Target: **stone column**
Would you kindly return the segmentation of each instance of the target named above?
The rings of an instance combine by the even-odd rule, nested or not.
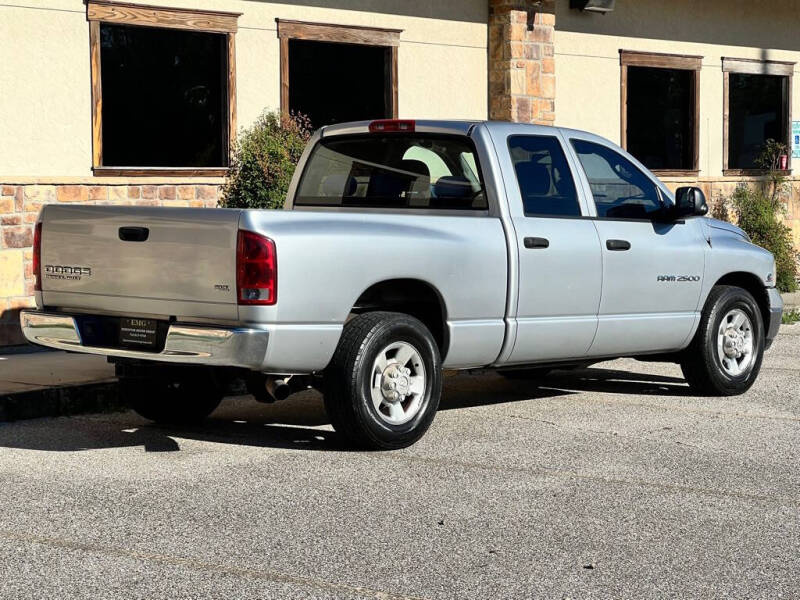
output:
[[[555,78],[554,45],[555,17],[553,0],[489,0],[489,119],[552,125],[555,120]]]

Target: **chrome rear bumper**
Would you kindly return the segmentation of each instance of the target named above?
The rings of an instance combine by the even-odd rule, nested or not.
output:
[[[269,335],[267,331],[243,328],[216,328],[193,325],[173,324],[169,327],[163,352],[149,352],[119,348],[96,347],[83,345],[79,329],[73,316],[35,311],[22,311],[20,316],[21,326],[26,339],[34,344],[75,352],[126,358],[175,363],[238,367],[261,370],[265,358]]]

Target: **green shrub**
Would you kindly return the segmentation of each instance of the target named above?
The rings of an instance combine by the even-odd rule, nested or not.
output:
[[[781,219],[786,210],[784,202],[790,193],[790,188],[785,176],[778,168],[780,155],[788,151],[787,146],[769,139],[757,164],[768,172],[764,180],[749,184],[745,183],[739,185],[725,205],[718,206],[714,212],[715,217],[724,218],[733,217],[739,227],[747,233],[754,243],[765,248],[774,254],[776,265],[776,283],[778,288],[785,293],[797,290],[797,273],[796,252],[793,243],[791,230]]]
[[[293,173],[311,133],[309,121],[302,116],[285,116],[275,112],[265,111],[251,127],[241,131],[233,152],[230,171],[223,188],[221,206],[229,208],[282,208]]]
[[[782,314],[782,324],[792,324],[797,323],[800,319],[800,310],[793,308],[786,311]]]

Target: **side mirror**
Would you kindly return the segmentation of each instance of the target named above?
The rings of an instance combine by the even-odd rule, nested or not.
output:
[[[705,216],[708,212],[708,207],[704,193],[699,187],[681,187],[676,190],[675,197],[675,204],[671,211],[673,217],[677,219],[687,217]]]

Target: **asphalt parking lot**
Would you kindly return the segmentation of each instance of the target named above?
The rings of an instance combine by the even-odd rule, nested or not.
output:
[[[766,358],[761,377],[748,395],[730,399],[692,398],[676,366],[624,360],[604,363],[587,370],[556,373],[539,385],[507,381],[495,375],[449,377],[442,409],[427,437],[411,449],[390,453],[360,453],[341,450],[326,421],[319,396],[310,392],[273,406],[261,406],[241,398],[228,398],[203,428],[170,429],[149,425],[131,412],[0,424],[0,595],[4,598],[373,598],[798,597],[800,583],[800,326],[785,328]]]

